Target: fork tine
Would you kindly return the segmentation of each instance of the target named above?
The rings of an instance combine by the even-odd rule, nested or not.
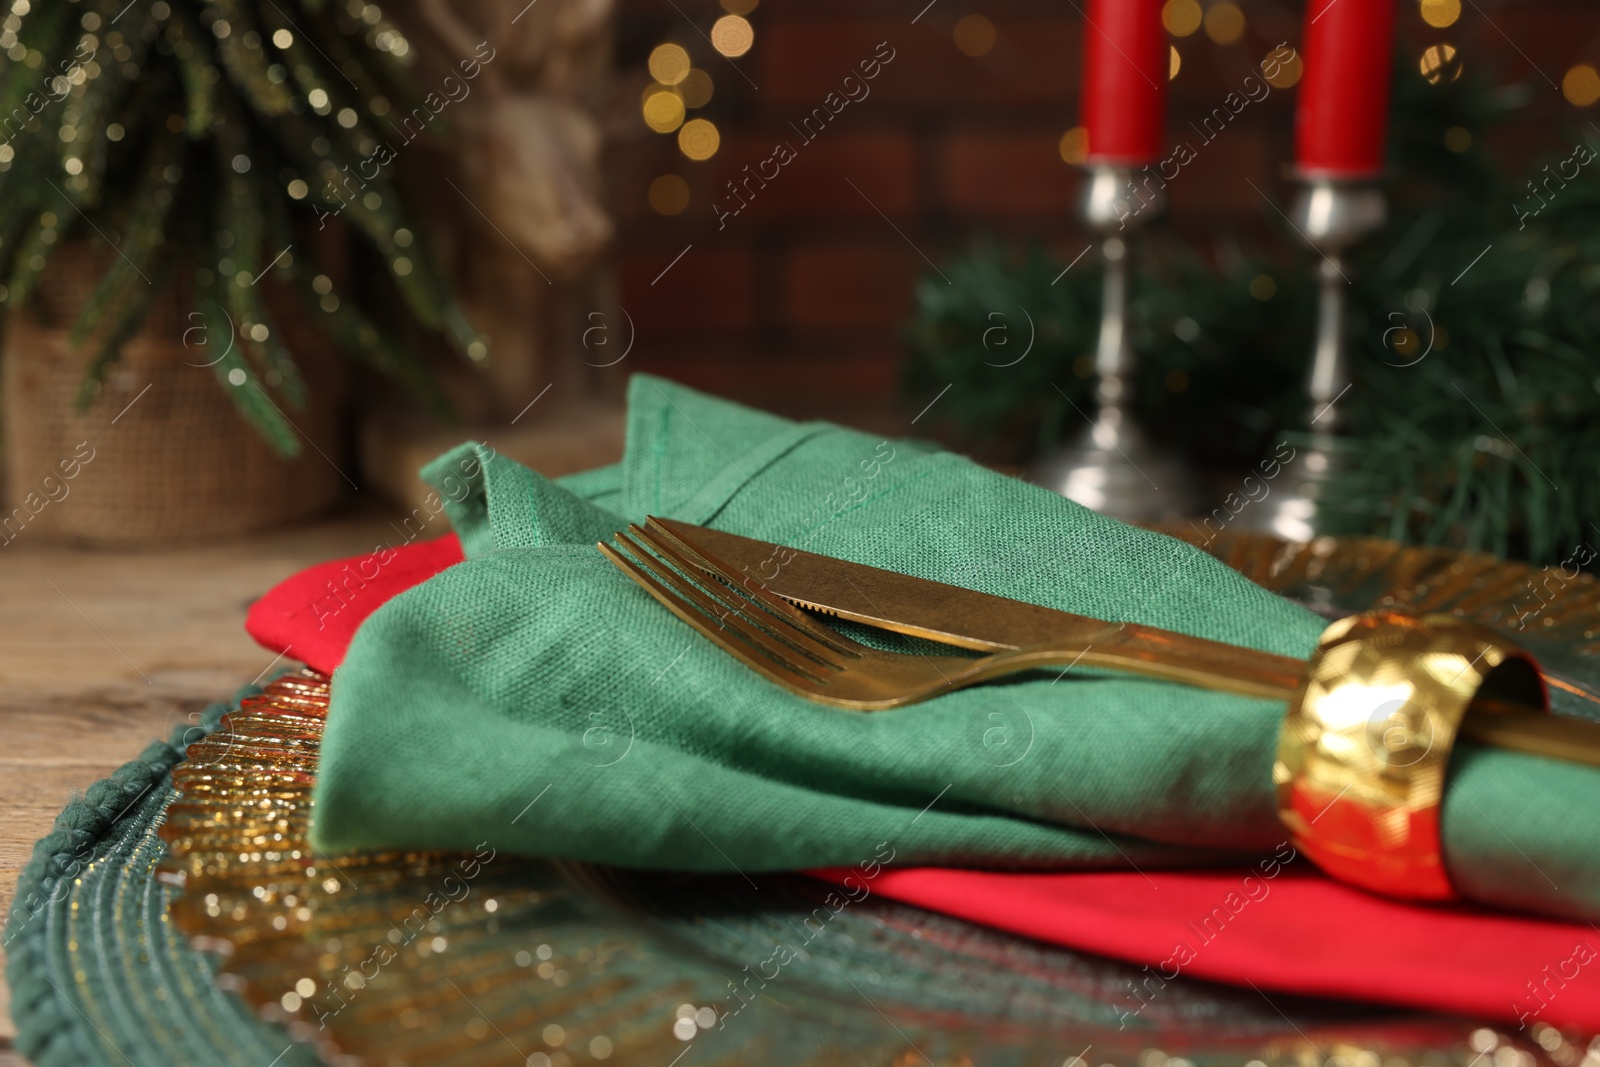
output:
[[[659,583],[647,572],[603,542],[597,542],[597,546],[605,557],[682,620],[739,660],[776,683],[796,692],[807,693],[813,692],[817,683],[812,677],[796,672],[732,637],[729,630],[713,625],[708,617],[678,598],[676,594]]]
[[[788,601],[768,591],[765,583],[759,582],[752,588],[747,577],[738,576],[728,564],[702,549],[683,540],[653,517],[647,517],[646,529],[641,534],[652,546],[681,567],[693,567],[705,571],[718,578],[737,593],[754,601],[784,623],[833,651],[859,659],[861,646],[817,623],[809,616]]]
[[[841,669],[841,652],[850,656],[849,650],[840,648],[837,641],[825,643],[812,637],[810,631],[813,627],[796,625],[791,619],[773,614],[762,605],[741,595],[742,589],[728,587],[720,581],[708,581],[702,576],[695,586],[724,608],[724,612],[733,611],[742,619],[764,630],[773,637],[790,645],[809,658],[835,670]],[[691,580],[705,571],[693,558],[656,536],[660,531],[643,530],[630,523],[629,532]],[[708,572],[711,578],[717,577],[716,572]]]
[[[691,619],[675,607],[678,614],[732,652],[745,646],[721,635],[731,635],[754,647],[754,651],[795,676],[821,684],[824,667],[808,662],[793,649],[775,640],[752,625],[741,616],[723,607],[620,531],[615,537],[619,546],[654,575],[638,572],[652,582],[646,588],[672,598],[687,611],[698,609],[697,619]],[[630,575],[639,569],[634,565],[629,570]]]
[[[633,539],[618,533],[618,544],[720,623],[735,622],[737,631],[771,655],[806,673],[817,674],[817,666],[833,671],[841,669],[828,649],[800,634],[784,632],[785,628],[761,617],[763,613],[751,611],[748,603],[733,597],[716,582],[695,582],[693,567],[672,568],[678,562],[669,556],[665,561],[650,554]],[[630,524],[629,533],[653,548],[653,544],[636,525]]]

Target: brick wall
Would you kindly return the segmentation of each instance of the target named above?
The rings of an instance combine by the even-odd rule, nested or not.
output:
[[[701,34],[722,11],[713,4],[623,0],[618,61],[636,72],[627,90],[625,133],[612,155],[611,184],[621,231],[621,294],[640,338],[629,365],[798,416],[821,416],[902,432],[915,401],[898,398],[898,374],[905,355],[900,333],[916,281],[944,256],[983,232],[1040,239],[1067,263],[1089,239],[1077,219],[1080,176],[1059,156],[1058,140],[1076,121],[1082,19],[1071,2],[1035,0],[976,5],[937,0],[912,24],[926,0],[766,0],[749,15],[756,34],[752,51],[735,62],[718,57]],[[1464,0],[1459,22],[1441,31],[1422,20],[1417,0],[1398,0],[1401,37],[1412,51],[1446,40],[1471,64],[1486,64],[1539,93],[1539,121],[1507,136],[1528,139],[1587,117],[1551,87],[1573,63],[1600,61],[1600,15],[1589,0]],[[1285,203],[1294,90],[1278,90],[1251,106],[1172,183],[1168,225],[1201,245],[1236,232],[1273,240],[1281,224],[1250,183]],[[1218,104],[1280,40],[1299,46],[1300,5],[1242,0],[1247,29],[1235,43],[1219,46],[1201,32],[1176,42],[1183,64],[1171,88],[1169,127],[1173,139]],[[667,39],[682,44],[715,81],[715,97],[699,112],[722,130],[721,147],[708,162],[690,162],[677,151],[675,139],[646,130],[634,102],[648,80],[641,67],[651,47]],[[894,50],[863,98],[847,107],[810,141],[792,128],[882,43]],[[739,207],[723,183],[747,181],[783,142],[796,153],[764,186],[752,180],[746,208],[721,220],[712,204]],[[690,186],[690,204],[680,215],[661,216],[647,202],[648,185],[661,174],[679,174]],[[982,56],[965,55],[954,42],[957,21],[976,12],[993,21],[995,44]]]

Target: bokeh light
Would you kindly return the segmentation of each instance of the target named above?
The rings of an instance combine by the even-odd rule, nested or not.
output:
[[[1276,89],[1287,89],[1296,85],[1303,75],[1304,69],[1303,63],[1298,53],[1286,48],[1273,50],[1261,63],[1264,78]]]
[[[664,85],[675,85],[685,77],[691,68],[690,58],[686,50],[677,44],[666,43],[656,47],[651,53],[648,62],[648,68],[651,75],[656,81]]]
[[[1276,293],[1276,282],[1270,275],[1261,274],[1254,277],[1249,284],[1249,291],[1251,296],[1258,301],[1264,302],[1271,299]]]
[[[1397,331],[1389,340],[1389,346],[1395,353],[1413,361],[1419,358],[1422,351],[1423,345],[1419,336],[1413,329],[1406,327]]]
[[[1461,126],[1452,126],[1446,130],[1443,139],[1445,146],[1451,151],[1457,153],[1465,152],[1471,145],[1473,139],[1469,130]]]
[[[1447,43],[1440,43],[1431,46],[1424,50],[1419,61],[1419,70],[1423,77],[1431,83],[1436,84],[1451,82],[1459,78],[1462,72],[1462,65],[1455,47]]]
[[[1585,107],[1590,106],[1600,99],[1600,74],[1593,65],[1579,64],[1569,69],[1565,74],[1562,81],[1562,91],[1565,98],[1574,105]]]
[[[1207,35],[1214,42],[1221,45],[1230,45],[1242,36],[1246,27],[1246,19],[1238,5],[1231,0],[1221,0],[1206,12],[1204,18],[1204,27]]]
[[[713,81],[706,71],[694,68],[688,72],[680,83],[675,87],[687,108],[696,108],[704,106],[713,98]]]
[[[990,19],[980,14],[970,14],[959,19],[955,25],[953,33],[954,41],[958,49],[968,56],[978,57],[985,54],[993,48],[996,38],[996,31]]]
[[[715,125],[708,120],[696,118],[685,123],[678,133],[678,141],[680,149],[685,156],[692,160],[702,161],[711,158],[720,147],[720,134]]]
[[[1169,45],[1170,54],[1169,67],[1169,80],[1175,79],[1180,71],[1182,64],[1181,55],[1175,46]]]
[[[1087,157],[1088,147],[1087,129],[1081,125],[1066,130],[1059,139],[1058,151],[1063,161],[1072,165],[1078,165],[1084,163]]]
[[[676,216],[686,209],[690,201],[690,191],[686,182],[676,174],[663,174],[654,179],[648,189],[648,200],[651,208],[661,215]]]
[[[1461,12],[1460,0],[1420,0],[1420,15],[1428,25],[1438,28],[1445,28],[1451,26],[1459,19]]]
[[[1167,31],[1175,37],[1187,37],[1196,32],[1202,24],[1204,13],[1197,0],[1167,0],[1162,11],[1162,20]]]
[[[740,15],[730,14],[721,17],[714,23],[710,35],[714,48],[724,56],[733,57],[741,56],[750,50],[754,42],[754,32],[750,22]]]
[[[642,105],[642,111],[645,122],[654,131],[660,133],[669,133],[679,128],[685,117],[684,101],[675,93],[665,88],[659,88],[648,94]]]

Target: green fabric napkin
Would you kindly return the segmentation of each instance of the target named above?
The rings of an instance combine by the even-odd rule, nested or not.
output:
[[[914,442],[888,441],[822,423],[794,424],[640,374],[631,381],[626,452],[621,464],[553,482],[483,448],[471,493],[448,507],[469,559],[387,603],[361,627],[336,675],[315,798],[312,838],[319,848],[471,847],[488,838],[500,850],[646,867],[730,873],[862,863],[890,846],[896,863],[1070,868],[1209,864],[1272,849],[1283,838],[1270,779],[1282,704],[1085,670],[1050,672],[953,693],[910,708],[868,714],[813,704],[774,686],[692,631],[607,562],[593,546],[629,522],[657,514],[1087,615],[1139,622],[1294,656],[1308,655],[1325,624],[1319,617],[1265,591],[1185,543],[1100,516],[1051,493]],[[1595,851],[1600,772],[1463,744],[1443,816],[1449,867],[1459,889],[1483,902],[1600,918],[1600,866]],[[467,444],[423,470],[436,484],[462,470]]]

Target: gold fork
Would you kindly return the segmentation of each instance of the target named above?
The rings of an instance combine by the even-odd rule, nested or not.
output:
[[[1083,626],[1052,634],[1048,644],[996,652],[982,657],[887,652],[861,644],[819,622],[779,596],[749,582],[707,550],[690,545],[653,518],[616,535],[621,552],[602,542],[597,546],[608,559],[684,621],[773,682],[816,701],[859,710],[883,710],[917,702],[955,689],[1042,667],[1101,667],[1250,696],[1287,699],[1303,681],[1305,661],[1144,626],[1072,616]],[[697,573],[716,580],[693,581]]]
[[[739,541],[676,523],[683,535],[654,518],[615,537],[622,552],[600,543],[606,557],[694,629],[773,682],[815,701],[861,710],[890,709],[1016,672],[1083,662],[1224,691],[1286,700],[1272,775],[1281,820],[1299,849],[1337,878],[1380,892],[1414,899],[1447,900],[1457,896],[1446,871],[1439,831],[1445,781],[1457,737],[1600,768],[1600,724],[1548,713],[1547,693],[1536,664],[1526,652],[1490,629],[1450,615],[1411,615],[1382,608],[1341,619],[1325,629],[1308,662],[1131,624],[1104,622],[928,582],[920,595],[902,592],[914,580],[882,571],[877,585],[901,590],[883,611],[869,594],[871,568],[811,556],[801,577],[784,583],[785,593],[821,610],[843,612],[829,572],[871,609],[871,624],[883,629],[942,634],[945,642],[1002,634],[1021,643],[1037,631],[1045,645],[1006,648],[978,658],[884,652],[862,645],[818,622],[761,583],[749,584],[705,543]],[[980,623],[984,610],[1029,618],[1008,632]]]
[[[1298,702],[1307,682],[1307,661],[1136,624],[1111,622],[1049,611],[1067,624],[1051,626],[1047,643],[1005,650],[978,657],[883,651],[861,644],[823,624],[787,600],[752,582],[703,546],[692,545],[652,517],[643,529],[633,523],[616,540],[623,553],[602,542],[596,546],[609,560],[686,623],[772,682],[814,701],[864,711],[897,708],[961,688],[1013,674],[1048,667],[1098,667],[1235,694]],[[1490,745],[1600,766],[1600,724],[1548,714],[1536,681],[1530,689],[1510,699],[1488,687],[1471,699],[1474,707],[1493,714],[1470,715],[1460,725],[1460,732]]]

